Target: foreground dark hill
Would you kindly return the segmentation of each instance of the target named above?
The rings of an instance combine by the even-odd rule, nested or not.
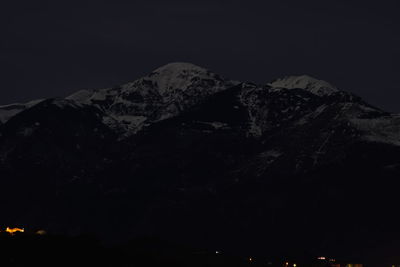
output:
[[[67,233],[95,233],[106,240],[117,241],[140,235],[161,236],[170,239],[246,253],[254,252],[281,255],[288,253],[331,253],[347,256],[367,256],[382,247],[392,247],[400,239],[397,191],[399,187],[400,161],[400,117],[371,106],[355,95],[342,91],[327,83],[307,76],[286,77],[264,86],[230,81],[192,64],[174,63],[160,68],[145,77],[128,84],[109,89],[84,90],[64,99],[52,99],[37,101],[32,104],[0,107],[2,121],[0,142],[1,200],[5,204],[1,215],[3,223]]]

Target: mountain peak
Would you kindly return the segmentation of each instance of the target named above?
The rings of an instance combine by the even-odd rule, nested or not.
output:
[[[96,90],[83,90],[72,95],[66,98],[79,103],[89,105],[94,105],[105,112],[104,121],[112,128],[123,128],[122,131],[135,133],[138,130],[146,123],[157,121],[173,117],[179,114],[184,110],[198,104],[209,96],[226,89],[231,86],[230,81],[226,81],[218,75],[208,70],[190,63],[176,62],[159,67],[148,75],[126,84],[112,88]]]
[[[154,72],[167,72],[165,71],[172,72],[177,72],[194,70],[203,71],[207,71],[207,70],[201,67],[191,63],[185,62],[171,62],[156,69]]]
[[[198,66],[191,63],[179,62],[173,62],[160,67],[153,71],[149,76],[143,79],[149,79],[155,82],[158,86],[159,92],[162,94],[169,91],[178,89],[185,90],[190,86],[197,81],[202,80],[215,80],[218,76],[204,68]]]
[[[323,80],[319,80],[310,76],[306,75],[302,75],[300,76],[287,76],[283,78],[274,81],[268,84],[270,87],[278,89],[303,89],[308,91],[316,95],[320,96],[324,96],[329,95],[338,91],[340,91],[336,87],[327,82]]]

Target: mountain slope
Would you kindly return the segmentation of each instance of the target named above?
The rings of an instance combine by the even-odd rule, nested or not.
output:
[[[339,91],[336,87],[323,80],[318,80],[312,77],[305,75],[300,76],[288,76],[281,79],[276,80],[268,84],[270,86],[275,89],[282,89],[280,88],[289,89],[301,89],[306,90],[316,95],[320,96],[324,96],[332,94]]]
[[[5,223],[19,223],[69,233],[94,232],[108,239],[121,239],[139,235],[163,235],[173,238],[214,244],[234,250],[267,249],[273,253],[282,253],[281,249],[334,250],[338,253],[345,253],[347,248],[341,240],[349,238],[362,248],[369,237],[374,242],[384,242],[398,238],[396,220],[391,223],[378,219],[392,215],[398,203],[395,197],[400,169],[400,120],[398,115],[387,113],[366,103],[359,97],[307,76],[285,78],[266,85],[232,82],[202,68],[186,63],[173,63],[160,68],[143,78],[115,88],[96,90],[83,90],[64,99],[48,99],[13,116],[0,128],[0,174],[2,178],[1,201],[16,204],[4,207]],[[363,235],[363,230],[369,233],[377,230],[377,235]],[[347,223],[350,216],[358,223]],[[381,234],[382,228],[390,235]]]
[[[225,89],[231,86],[231,82],[225,80],[218,75],[200,67],[187,63],[171,63],[155,70],[147,76],[130,83],[115,88],[98,90],[83,90],[66,98],[77,102],[77,103],[89,105],[95,105],[105,112],[104,122],[111,127],[115,128],[119,128],[127,134],[134,133],[141,129],[146,124],[176,116],[182,111],[202,101],[208,96]]]
[[[0,107],[0,125],[6,122],[11,118],[21,112],[29,108],[34,106],[39,103],[43,101],[44,100],[35,100],[27,103],[21,104],[20,103],[1,106]]]

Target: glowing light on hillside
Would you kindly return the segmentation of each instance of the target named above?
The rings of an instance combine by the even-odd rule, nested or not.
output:
[[[39,230],[35,233],[38,235],[45,235],[48,233],[44,230]]]
[[[326,260],[326,257],[318,257],[318,260]]]
[[[24,228],[11,228],[7,227],[5,231],[10,234],[13,235],[14,235],[19,232],[19,233],[23,233],[25,232]]]

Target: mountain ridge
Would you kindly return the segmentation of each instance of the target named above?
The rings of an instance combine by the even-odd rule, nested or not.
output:
[[[395,221],[388,223],[378,219],[390,215],[397,205],[396,189],[400,185],[397,178],[400,173],[400,117],[373,107],[354,94],[339,90],[320,95],[314,88],[326,89],[325,82],[319,87],[314,81],[308,89],[308,82],[300,83],[302,88],[293,88],[291,79],[289,85],[277,86],[232,82],[204,69],[175,63],[128,84],[112,88],[80,92],[64,99],[47,99],[18,113],[0,126],[0,176],[4,185],[0,190],[0,202],[16,204],[4,207],[5,223],[26,224],[55,232],[78,233],[93,232],[108,240],[145,235],[161,235],[198,242],[217,244],[239,250],[250,247],[274,250],[299,248],[320,249],[329,244],[330,249],[344,249],[340,240],[351,238],[361,248],[368,238],[356,229],[386,229],[397,238]],[[359,226],[343,219],[356,216]],[[164,76],[164,71],[173,77],[179,76],[177,83]],[[327,239],[333,232],[337,239]],[[117,229],[112,234],[104,229]]]
[[[104,123],[110,127],[116,129],[125,136],[134,134],[150,123],[176,116],[183,110],[191,107],[211,95],[240,83],[225,79],[218,75],[205,69],[190,63],[175,62],[167,64],[158,68],[146,76],[120,86],[104,89],[81,90],[66,97],[65,100],[71,100],[80,105],[90,105],[100,108],[106,115],[103,119]],[[254,84],[256,88],[265,88],[270,91],[301,90],[307,91],[319,97],[334,96],[341,97],[345,96],[359,98],[339,89],[325,81],[319,80],[307,75],[287,76],[268,83],[264,86]],[[5,123],[15,115],[44,100],[38,100],[24,104],[1,106],[0,113],[1,123]],[[362,109],[380,113],[380,110],[365,103]],[[358,127],[363,128],[364,121],[352,120],[355,124],[359,123]],[[241,83],[245,87],[253,84],[247,83]],[[382,141],[382,137],[375,139]],[[258,131],[256,126],[253,131]]]

